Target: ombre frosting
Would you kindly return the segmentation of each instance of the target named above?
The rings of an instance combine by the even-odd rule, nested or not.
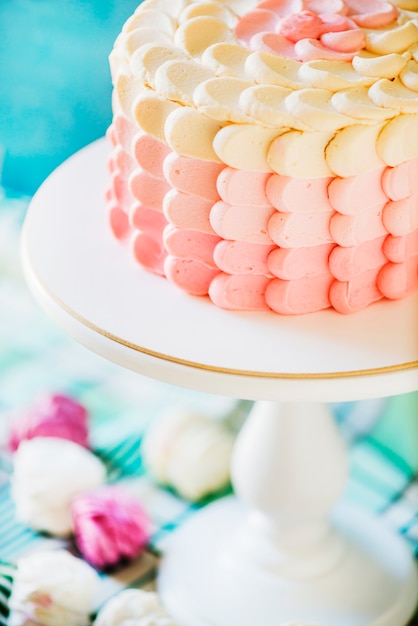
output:
[[[109,219],[114,235],[128,246],[133,256],[145,269],[165,277],[183,291],[196,296],[207,296],[221,308],[244,310],[271,310],[280,314],[302,314],[331,307],[342,313],[351,313],[384,298],[404,298],[418,287],[417,209],[418,147],[418,9],[408,0],[282,0],[176,1],[145,0],[124,26],[110,56],[113,85],[113,121],[108,134],[112,149],[109,165],[111,182],[107,194]]]

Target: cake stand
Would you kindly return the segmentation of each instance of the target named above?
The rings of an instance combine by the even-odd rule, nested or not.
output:
[[[414,562],[407,544],[381,520],[345,504],[343,494],[347,471],[346,451],[327,404],[332,401],[348,401],[405,393],[418,389],[418,295],[398,302],[379,303],[356,315],[342,316],[330,311],[299,317],[283,317],[268,313],[237,313],[217,309],[205,298],[190,297],[133,263],[126,251],[111,237],[106,223],[103,196],[107,181],[106,163],[108,148],[105,140],[99,140],[70,158],[47,179],[33,199],[25,221],[22,238],[22,259],[26,279],[37,301],[60,327],[89,349],[126,368],[156,379],[205,392],[257,400],[236,441],[231,470],[235,494],[201,509],[173,535],[162,560],[158,583],[161,599],[180,626],[275,626],[296,621],[327,626],[405,626],[412,614],[417,601],[417,576]]]

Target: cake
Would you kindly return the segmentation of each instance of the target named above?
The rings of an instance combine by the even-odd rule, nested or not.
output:
[[[140,265],[192,296],[208,296],[215,306],[227,309],[302,315],[331,307],[339,313],[353,313],[383,299],[407,298],[418,286],[418,0],[252,0],[145,0],[125,23],[110,54],[113,120],[107,134],[111,145],[106,203],[111,231]]]

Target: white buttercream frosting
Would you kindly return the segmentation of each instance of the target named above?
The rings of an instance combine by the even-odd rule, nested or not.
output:
[[[370,97],[368,88],[360,86],[358,87],[353,87],[339,91],[332,96],[332,104],[336,110],[356,120],[360,120],[364,123],[381,121],[395,116],[397,113],[396,109],[386,108],[379,107]]]
[[[188,58],[186,53],[174,46],[169,44],[162,44],[148,43],[138,48],[133,54],[130,60],[130,69],[134,77],[143,81],[144,85],[151,88],[155,87],[155,74],[159,67],[169,61],[175,61],[184,60]],[[116,90],[118,90],[116,85]]]
[[[418,98],[416,93],[405,87],[399,79],[390,80],[383,78],[370,87],[369,91],[369,95],[375,104],[383,108],[395,109],[401,113],[405,113],[418,114]]]
[[[406,51],[412,46],[418,43],[418,27],[412,20],[403,24],[384,30],[378,29],[370,31],[366,34],[366,49],[371,52],[376,54],[383,55],[395,53],[402,53]]]
[[[252,86],[252,84],[235,77],[229,77],[225,76],[211,79],[200,84],[195,90],[193,96],[194,104],[204,113],[209,117],[221,121],[229,121],[239,123],[246,123],[252,119],[240,110],[239,101],[242,94],[247,88]]]
[[[180,24],[175,35],[175,43],[181,48],[185,50],[192,56],[199,56],[211,45],[223,42],[233,42],[233,38],[230,27],[223,20],[210,16],[198,16],[187,20]]]
[[[354,69],[353,64],[337,60],[335,61],[318,59],[318,60],[309,61],[301,65],[298,71],[299,76],[306,84],[306,86],[338,91],[357,85],[365,85],[369,86],[373,83],[373,79],[368,74],[364,75]]]
[[[204,114],[194,108],[180,107],[168,114],[164,128],[165,138],[171,149],[181,156],[186,156],[211,161],[217,161],[218,157],[214,145],[214,140],[222,125],[217,121],[211,119]]]
[[[418,156],[418,116],[405,114],[395,118],[385,125],[378,137],[377,146],[377,152],[382,160],[389,165],[395,166]]]
[[[409,55],[405,54],[391,53],[380,55],[376,55],[365,51],[355,56],[352,62],[353,69],[361,76],[374,79],[385,78],[394,78],[403,70],[408,60]]]
[[[306,85],[300,77],[299,73],[303,63],[290,58],[281,57],[265,52],[255,52],[247,58],[245,67],[248,77],[256,83],[261,84],[266,84],[277,85],[294,89],[302,88]]]
[[[277,136],[277,129],[265,128],[259,125],[247,124],[240,124],[238,125],[228,125],[221,129],[216,135],[213,142],[214,149],[219,160],[227,165],[240,169],[263,171],[270,171],[270,166],[268,160],[268,152],[270,144]]]
[[[399,77],[402,83],[411,90],[418,93],[418,63],[415,59],[410,59],[407,63],[401,72],[400,71]]]
[[[384,162],[379,155],[376,148],[378,138],[383,126],[382,124],[378,126],[369,126],[365,127],[356,125],[344,129],[340,132],[330,141],[325,150],[327,163],[331,166],[331,171],[342,177],[347,177],[357,175],[364,171],[376,169],[383,166]]]
[[[200,84],[214,77],[213,71],[189,60],[175,60],[164,63],[158,68],[155,74],[155,91],[166,99],[188,105],[193,105],[193,92]]]
[[[125,589],[108,601],[99,612],[93,626],[177,626],[161,604],[156,593],[137,589]]]
[[[99,486],[106,481],[106,469],[103,463],[90,451],[69,440],[47,437],[38,437],[21,443],[13,458],[12,493],[16,508],[16,518],[21,522],[38,531],[44,531],[56,536],[65,536],[71,533],[72,525],[70,509],[71,501],[76,494]]]
[[[126,116],[136,122],[142,130],[163,141],[183,156],[224,162],[236,168],[272,171],[295,177],[307,177],[340,174],[349,135],[345,131],[354,124],[356,141],[350,148],[351,153],[372,139],[369,125],[383,131],[382,124],[399,114],[418,115],[418,8],[413,0],[393,0],[392,4],[371,2],[352,5],[341,1],[339,10],[329,4],[325,13],[314,3],[302,14],[305,4],[271,0],[268,4],[241,0],[225,2],[183,0],[167,3],[157,0],[145,0],[126,24],[111,53],[111,69],[117,97]],[[303,135],[298,144],[322,153],[317,168],[305,157],[297,162],[290,156],[287,140],[298,135],[282,136],[285,131],[298,131]],[[374,134],[375,147],[368,150],[369,157],[360,156],[358,168],[376,167],[376,160],[369,155],[376,152],[384,160],[387,150],[376,145],[379,133]],[[332,146],[328,150],[323,137],[326,132],[334,133]],[[403,152],[397,149],[396,158],[390,157],[390,165],[402,162]],[[277,146],[286,145],[286,156],[278,155]],[[230,130],[229,125],[242,125],[244,129]],[[390,127],[384,134],[386,146],[391,131]],[[251,142],[243,151],[243,138]],[[215,76],[222,79],[217,85]]]
[[[289,131],[273,140],[270,146],[268,154],[268,161],[273,171],[289,177],[302,178],[318,178],[328,176],[333,174],[325,155],[327,146],[334,136],[334,132],[330,131],[318,132],[311,132]]]
[[[256,122],[268,127],[279,127],[288,128],[293,125],[294,117],[288,110],[285,103],[286,97],[293,92],[289,88],[273,85],[256,85],[247,88],[241,93],[239,103],[241,110]],[[298,128],[301,130],[306,130],[306,126],[302,123]]]
[[[251,53],[250,51],[235,43],[229,43],[224,42],[210,45],[203,53],[201,59],[202,64],[213,69],[217,76],[228,76],[240,78],[245,80],[248,79],[245,69],[246,60]]]
[[[331,131],[346,127],[354,121],[336,110],[332,103],[332,91],[321,89],[307,88],[294,91],[286,97],[285,104],[288,111],[299,118],[308,127],[313,130],[322,131]]]
[[[171,35],[174,34],[176,27],[176,23],[173,16],[153,8],[143,10],[140,15],[136,14],[132,15],[126,22],[124,26],[124,33],[131,32],[139,28],[153,28]]]
[[[9,626],[23,626],[29,624],[42,624],[42,626],[88,626],[90,622],[90,616],[93,612],[99,583],[99,579],[95,571],[82,560],[73,556],[65,550],[43,550],[34,552],[20,559],[17,564],[10,603],[10,609]]]
[[[151,90],[149,90],[138,97],[134,105],[134,117],[138,127],[151,136],[159,140],[164,141],[166,137],[165,126],[168,116],[174,111],[180,109],[180,105],[174,102],[169,101],[159,96]]]

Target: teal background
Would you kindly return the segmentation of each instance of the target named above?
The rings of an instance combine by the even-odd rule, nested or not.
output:
[[[0,0],[0,181],[3,186],[31,194],[55,167],[80,148],[103,135],[111,119],[111,85],[108,59],[113,43],[123,24],[139,4],[141,0]]]
[[[163,552],[171,532],[195,512],[197,506],[181,500],[176,494],[155,484],[145,472],[140,454],[141,437],[146,425],[164,408],[176,405],[202,410],[218,418],[227,418],[232,406],[228,400],[178,388],[140,376],[104,360],[67,337],[38,307],[28,290],[21,273],[19,251],[21,226],[32,194],[53,169],[78,149],[104,134],[111,118],[111,86],[108,57],[114,41],[124,22],[139,4],[139,0],[0,0],[0,560],[13,561],[38,546],[57,547],[55,541],[37,533],[17,522],[10,490],[12,462],[5,445],[11,420],[18,412],[26,410],[38,395],[44,393],[66,393],[83,403],[90,412],[93,448],[107,463],[111,480],[132,481],[153,520],[154,530],[146,558],[112,576],[102,576],[102,601],[119,591],[121,584],[145,588],[155,577],[159,561],[153,557]],[[382,522],[404,537],[418,560],[418,392],[386,399],[334,404],[333,410],[349,447],[350,474],[345,498],[382,517]],[[0,625],[6,624],[2,593],[7,595],[0,567]],[[412,623],[418,626],[418,616]]]

